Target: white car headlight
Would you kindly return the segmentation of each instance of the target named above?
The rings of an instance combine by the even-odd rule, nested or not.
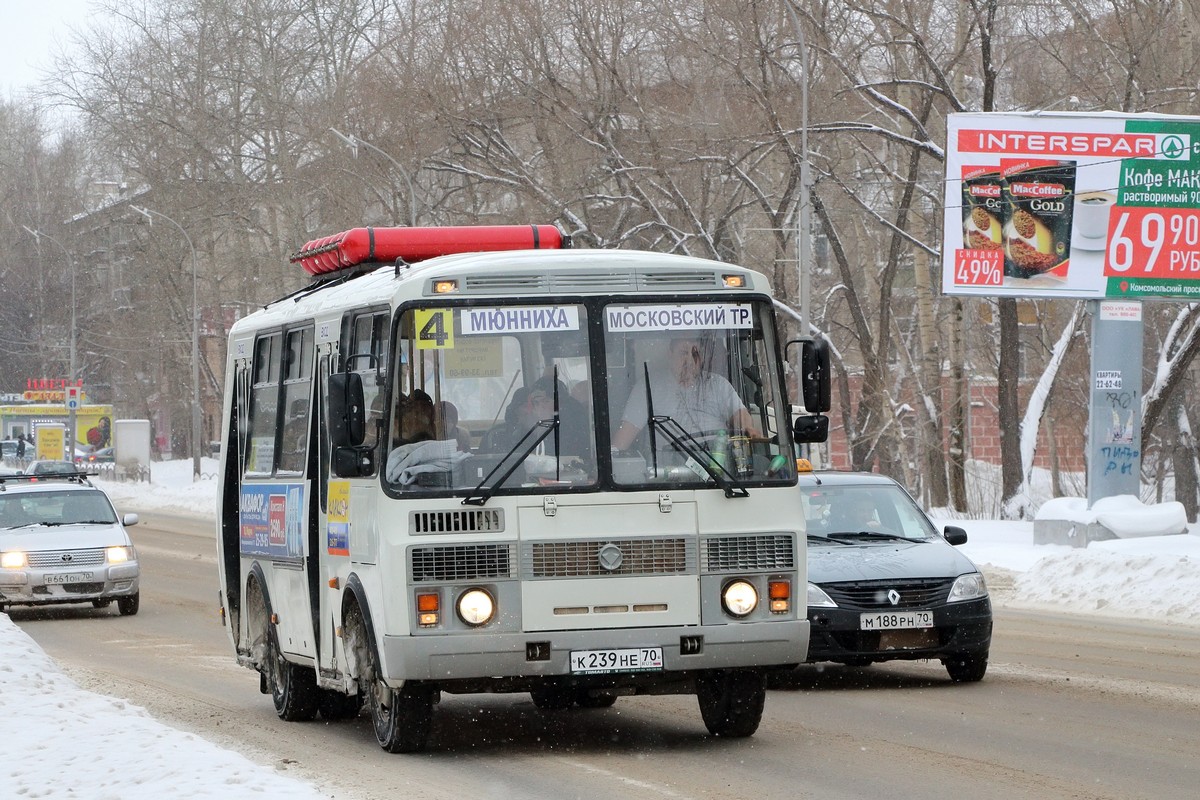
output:
[[[0,567],[7,569],[20,569],[26,567],[27,563],[26,553],[22,551],[7,551],[0,555]]]
[[[726,586],[722,596],[723,604],[727,612],[736,617],[743,617],[751,613],[758,606],[758,595],[753,585],[744,580],[736,580]]]
[[[106,549],[106,555],[108,563],[112,564],[123,563],[132,560],[133,556],[132,551],[132,547],[126,546],[113,546]]]
[[[964,601],[984,597],[988,595],[985,579],[981,573],[976,572],[966,574],[958,577],[951,588],[948,598],[948,602]]]
[[[809,581],[807,588],[807,607],[823,607],[836,608],[837,604],[824,590]]]
[[[491,620],[495,611],[495,604],[491,595],[483,589],[470,589],[462,594],[458,601],[458,612],[461,619],[468,624],[474,626],[480,626]]]

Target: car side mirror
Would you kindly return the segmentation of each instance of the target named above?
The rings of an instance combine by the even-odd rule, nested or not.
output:
[[[957,546],[967,543],[968,537],[966,531],[961,527],[950,525],[944,527],[944,535],[947,542],[952,545]]]
[[[139,520],[139,517],[137,513],[125,513],[122,518],[122,524],[126,527],[132,526],[137,524]]]

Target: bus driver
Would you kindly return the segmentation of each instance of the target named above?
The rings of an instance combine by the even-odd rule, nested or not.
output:
[[[700,434],[725,429],[742,432],[752,437],[760,436],[749,412],[733,387],[724,377],[703,369],[702,343],[695,335],[673,338],[670,343],[668,369],[651,372],[651,390],[654,414],[669,416],[690,434]],[[612,446],[619,451],[628,449],[646,423],[648,415],[646,389],[643,378],[635,386],[625,406],[621,422],[612,439]]]

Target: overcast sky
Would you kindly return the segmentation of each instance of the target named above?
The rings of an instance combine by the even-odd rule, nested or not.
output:
[[[82,29],[92,6],[92,0],[0,0],[0,18],[3,22],[0,41],[0,95],[7,99],[23,92],[39,80],[44,70],[49,68],[52,54],[69,43],[71,28]]]

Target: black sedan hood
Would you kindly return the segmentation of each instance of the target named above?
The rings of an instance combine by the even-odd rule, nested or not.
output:
[[[978,570],[971,561],[942,539],[904,541],[872,541],[845,543],[834,541],[826,543],[812,539],[808,540],[808,580],[815,584],[911,578],[951,578]]]

